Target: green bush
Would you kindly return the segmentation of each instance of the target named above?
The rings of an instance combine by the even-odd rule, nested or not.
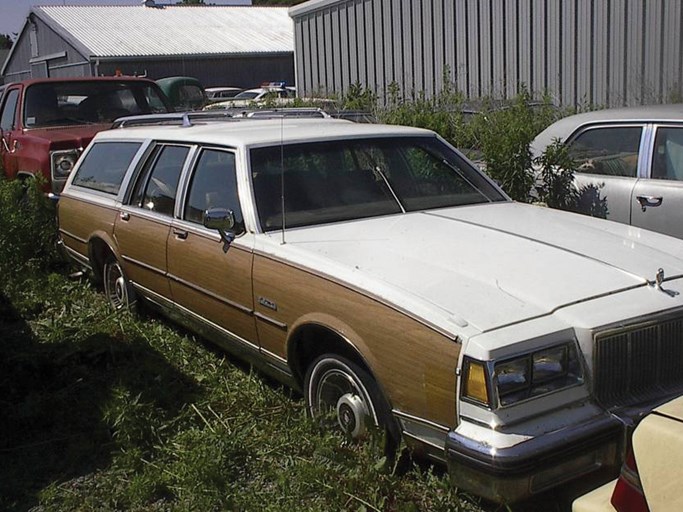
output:
[[[20,276],[38,269],[45,270],[54,266],[60,260],[56,248],[57,233],[56,226],[56,209],[54,203],[45,196],[42,189],[43,180],[39,178],[24,180],[10,180],[0,177],[0,274],[7,276]]]

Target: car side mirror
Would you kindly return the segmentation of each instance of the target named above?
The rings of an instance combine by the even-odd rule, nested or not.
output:
[[[203,219],[203,224],[206,228],[218,231],[223,242],[223,251],[227,253],[230,246],[236,235],[235,230],[236,223],[234,213],[232,210],[221,208],[212,208],[204,212]]]

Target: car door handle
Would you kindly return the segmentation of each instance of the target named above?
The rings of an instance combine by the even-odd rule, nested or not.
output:
[[[663,197],[647,196],[641,196],[636,197],[640,205],[641,205],[642,211],[645,211],[647,207],[657,207],[661,205],[663,201]]]
[[[173,233],[176,237],[178,239],[183,240],[187,239],[188,236],[188,232],[184,230],[177,229],[173,229]]]
[[[123,221],[129,221],[130,217],[130,214],[127,212],[120,212],[120,219]]]

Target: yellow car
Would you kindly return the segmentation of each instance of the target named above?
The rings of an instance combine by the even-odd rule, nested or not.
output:
[[[599,512],[603,511],[638,512],[678,511],[683,510],[683,497],[678,489],[683,479],[683,468],[677,460],[683,452],[683,395],[657,408],[640,422],[634,433],[632,440],[632,449],[623,466],[620,477],[577,499],[573,504],[572,512]]]

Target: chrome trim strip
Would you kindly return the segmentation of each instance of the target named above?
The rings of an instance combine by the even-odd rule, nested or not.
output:
[[[70,257],[75,260],[79,263],[85,266],[89,269],[93,269],[88,258],[75,250],[63,244],[62,245],[67,252]]]
[[[626,323],[622,322],[617,322],[605,325],[592,330],[591,334],[594,340],[598,336],[609,336],[623,332],[640,329],[661,323],[661,322],[676,318],[680,318],[683,313],[683,307],[678,307],[670,310],[653,314],[644,315],[634,318]],[[663,281],[665,282],[674,278],[668,278]]]
[[[214,329],[229,338],[233,341],[257,352],[260,352],[258,345],[251,342],[212,322],[183,306],[133,281],[132,285],[137,289],[141,291],[144,296],[148,296],[154,299],[158,302],[165,303],[170,307],[178,310],[182,313],[192,317],[201,323]]]
[[[391,412],[396,416],[415,422],[420,423],[424,425],[441,431],[444,433],[448,433],[451,429],[450,427],[439,424],[426,419],[409,414],[401,411],[397,409],[393,409]]]
[[[59,232],[59,233],[67,236],[83,244],[88,244],[88,240],[82,238],[68,231],[61,228],[60,227]]]
[[[282,364],[287,365],[287,361],[286,359],[263,348],[260,349],[261,353],[274,359],[278,362]],[[279,364],[276,368],[280,368]]]
[[[254,317],[265,322],[270,324],[280,329],[287,331],[288,329],[288,324],[280,322],[269,317],[258,312],[254,312]]]
[[[224,304],[250,315],[254,313],[253,309],[232,301],[215,293],[198,286],[190,282],[168,273],[167,277],[172,280],[202,294],[210,297]]]
[[[121,255],[122,259],[126,262],[139,266],[147,270],[149,270],[160,275],[165,276],[167,275],[166,271],[161,270],[135,259],[125,255]]]
[[[314,270],[308,267],[278,258],[273,255],[254,249],[253,254],[284,265],[303,271],[316,277],[319,277],[348,289],[386,306],[412,319],[417,321],[454,342],[461,343],[462,341],[459,336],[455,335],[428,321],[416,315],[410,311],[387,301],[379,296],[334,277],[326,273]]]

